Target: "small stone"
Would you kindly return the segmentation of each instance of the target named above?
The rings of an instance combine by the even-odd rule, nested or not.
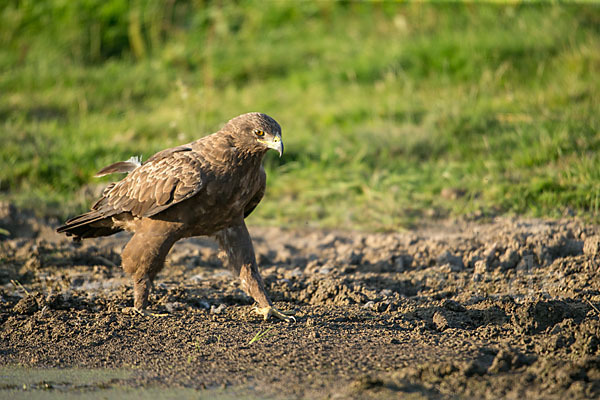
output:
[[[390,301],[386,300],[384,301],[383,301],[375,303],[373,307],[371,308],[377,312],[392,311],[393,306]]]
[[[600,250],[600,236],[592,236],[585,239],[583,248],[584,254],[589,256],[592,257],[597,256]]]
[[[374,309],[375,304],[374,301],[369,301],[363,305],[362,308],[365,309]]]
[[[277,283],[281,284],[285,284],[285,285],[289,286],[291,285],[291,281],[289,279],[285,278],[282,278],[277,280]]]
[[[436,261],[437,261],[438,265],[449,265],[452,272],[456,272],[460,271],[464,268],[464,264],[462,258],[454,255],[449,252],[450,251],[445,251],[437,257]]]
[[[212,314],[221,314],[222,312],[226,307],[226,305],[224,304],[220,304],[219,306],[211,305],[210,312]]]
[[[198,306],[204,309],[210,309],[211,307],[209,303],[205,301],[201,300],[197,302],[197,304]]]
[[[436,312],[433,316],[433,322],[435,326],[438,331],[442,331],[450,327],[449,322],[446,316],[439,312]]]
[[[183,310],[185,307],[183,303],[179,302],[169,302],[171,303],[166,303],[165,306],[166,310],[170,313],[172,313],[179,310]]]
[[[492,264],[495,259],[497,258],[497,254],[499,250],[499,244],[497,243],[493,243],[492,245],[487,248],[485,254],[485,258],[488,264]]]
[[[319,268],[322,264],[317,257],[311,258],[313,257],[309,257],[309,259],[306,264],[305,271],[309,272],[313,272]]]
[[[304,274],[302,270],[299,268],[297,267],[289,273],[290,277],[294,278],[298,278],[303,276]]]
[[[502,266],[502,268],[506,270],[515,268],[515,267],[519,261],[519,256],[517,251],[508,249],[500,258],[500,262]]]
[[[324,266],[320,268],[318,272],[321,274],[327,275],[327,274],[331,273],[331,268],[327,267],[328,266]]]
[[[475,262],[474,269],[474,274],[478,274],[482,275],[488,272],[489,272],[489,264],[485,261],[487,260],[480,260]]]
[[[31,270],[31,271],[39,269],[43,266],[42,265],[40,257],[34,254],[25,263],[24,268],[27,270]]]

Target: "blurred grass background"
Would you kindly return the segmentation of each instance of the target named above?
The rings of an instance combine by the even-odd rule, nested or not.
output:
[[[268,186],[266,198],[250,218],[252,224],[330,227],[384,230],[417,224],[423,218],[469,215],[519,214],[549,217],[576,215],[598,221],[600,202],[600,9],[599,5],[456,4],[278,1],[6,0],[0,3],[0,197],[36,209],[42,214],[63,216],[86,210],[104,181],[92,177],[104,165],[141,154],[145,159],[162,148],[185,143],[218,129],[229,118],[248,111],[262,111],[274,117],[282,124],[286,152],[281,160],[273,153],[267,156]]]

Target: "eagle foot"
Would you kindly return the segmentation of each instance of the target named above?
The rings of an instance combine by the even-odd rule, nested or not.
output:
[[[141,310],[135,307],[126,307],[121,309],[121,311],[125,314],[133,315],[137,315],[149,317],[165,317],[169,315],[170,314],[164,313],[154,313],[150,311],[143,309]]]
[[[257,307],[257,306],[253,308],[253,312],[263,316],[265,321],[271,316],[287,322],[296,322],[294,315],[293,317],[294,311],[280,311],[275,308],[271,306],[263,307]]]

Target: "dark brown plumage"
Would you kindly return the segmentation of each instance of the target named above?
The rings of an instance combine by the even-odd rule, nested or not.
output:
[[[206,235],[215,237],[228,257],[229,265],[240,278],[242,289],[257,301],[259,313],[267,318],[271,315],[287,320],[291,319],[273,308],[258,270],[252,244],[244,220],[259,203],[265,192],[266,176],[261,162],[268,149],[275,149],[282,155],[281,127],[274,119],[262,113],[248,113],[230,120],[220,131],[187,144],[158,152],[141,165],[134,159],[113,164],[101,170],[99,176],[117,172],[128,172],[127,176],[120,181],[109,185],[89,212],[71,219],[57,229],[78,240],[108,235],[124,230],[134,233],[122,253],[122,267],[132,276],[134,283],[134,308],[141,312],[147,305],[149,292],[156,274],[162,269],[167,253],[176,241],[185,237]]]

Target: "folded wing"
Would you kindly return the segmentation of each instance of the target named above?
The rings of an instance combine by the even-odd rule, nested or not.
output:
[[[92,206],[92,210],[96,211],[105,216],[128,212],[137,217],[150,217],[166,209],[195,195],[202,189],[205,178],[202,169],[203,160],[198,153],[194,152],[191,148],[182,146],[164,151],[152,157],[145,163],[131,171],[129,175],[105,191],[102,197]]]

